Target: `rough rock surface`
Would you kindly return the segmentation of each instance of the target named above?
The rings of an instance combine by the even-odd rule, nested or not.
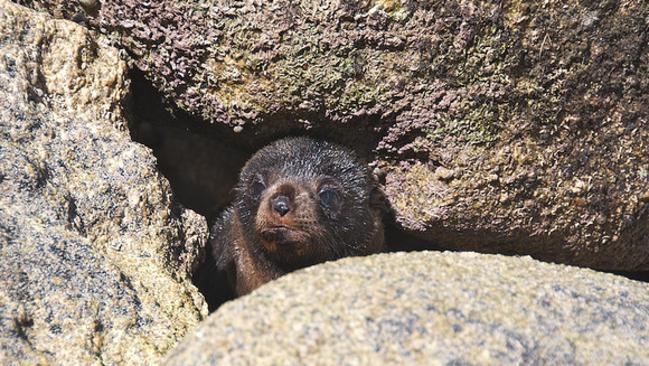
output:
[[[202,297],[190,283],[190,275],[202,255],[207,231],[204,219],[174,203],[168,183],[157,173],[155,160],[148,148],[130,141],[122,108],[127,96],[126,66],[115,49],[98,47],[87,30],[71,22],[52,19],[4,0],[0,0],[0,274],[0,364],[153,364],[206,315],[207,309]]]
[[[386,175],[386,190],[402,226],[416,235],[446,247],[505,253],[527,253],[543,259],[608,269],[630,270],[649,269],[649,89],[649,2],[630,0],[589,2],[549,0],[541,2],[501,1],[302,1],[162,1],[106,0],[87,21],[89,25],[129,52],[135,63],[167,98],[189,112],[243,131],[242,136],[276,136],[293,127],[303,130],[353,128],[339,140],[374,154],[379,173]],[[58,0],[20,1],[58,13],[74,13]]]
[[[520,258],[470,253],[421,253],[385,254],[362,258],[350,258],[328,263],[290,274],[262,287],[250,295],[225,304],[173,350],[164,365],[214,365],[218,364],[283,365],[413,365],[436,364],[444,365],[507,364],[647,364],[649,360],[649,285],[620,277],[577,268],[538,262],[527,257]]]

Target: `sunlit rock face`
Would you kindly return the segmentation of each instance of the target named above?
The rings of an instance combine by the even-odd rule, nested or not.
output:
[[[165,179],[157,172],[155,160],[149,149],[130,140],[124,110],[129,89],[125,62],[120,59],[116,49],[99,47],[87,30],[72,22],[56,20],[3,0],[0,4],[0,273],[0,364],[153,364],[206,315],[207,309],[202,297],[190,282],[190,275],[203,255],[207,230],[203,218],[177,204]]]
[[[644,364],[648,362],[649,284],[595,271],[539,262],[528,257],[510,257],[469,253],[443,253],[421,252],[377,255],[363,258],[349,258],[320,265],[287,275],[258,289],[249,295],[225,304],[182,341],[168,356],[164,365],[279,364],[357,365],[490,364],[509,365],[532,364]]]

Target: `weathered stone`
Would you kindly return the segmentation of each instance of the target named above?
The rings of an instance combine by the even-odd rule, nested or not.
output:
[[[386,173],[386,190],[402,226],[417,236],[446,247],[494,252],[523,253],[549,260],[608,269],[632,270],[649,269],[649,202],[644,198],[649,181],[649,57],[648,36],[649,2],[631,0],[588,2],[452,1],[254,1],[106,0],[87,24],[133,55],[133,61],[171,102],[204,119],[237,128],[243,140],[282,135],[292,128],[328,131],[349,128],[338,140],[375,155],[377,166]],[[61,0],[21,1],[57,13],[74,13]],[[438,179],[438,167],[454,172],[453,179]]]
[[[72,19],[76,15],[82,12],[83,8],[79,2],[80,1],[56,0],[14,0],[14,2],[24,6],[26,6],[38,11],[51,13],[54,17],[61,18]]]
[[[203,254],[207,232],[204,218],[175,204],[167,181],[157,173],[155,160],[148,148],[130,141],[122,106],[126,103],[129,86],[126,77],[126,66],[115,49],[98,47],[87,30],[71,22],[52,19],[4,0],[0,0],[0,274],[0,364],[153,364],[208,313],[202,297],[190,282],[190,276]]]
[[[214,313],[172,351],[164,365],[213,365],[220,364],[265,365],[275,364],[290,365],[316,364],[320,365],[537,364],[647,364],[649,358],[649,285],[616,276],[573,267],[543,263],[524,257],[510,257],[469,253],[423,253],[385,254],[362,258],[350,258],[328,263],[290,274],[260,288],[252,294],[227,303]]]

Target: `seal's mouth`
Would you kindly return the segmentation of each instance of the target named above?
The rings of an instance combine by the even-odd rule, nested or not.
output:
[[[282,225],[278,225],[265,228],[261,228],[259,231],[259,235],[263,241],[275,243],[280,246],[301,244],[304,241],[305,237],[304,233],[297,229]]]

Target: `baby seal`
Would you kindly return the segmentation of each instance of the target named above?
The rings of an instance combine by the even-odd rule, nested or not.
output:
[[[362,164],[352,152],[335,144],[303,137],[293,137],[279,140],[259,150],[244,166],[234,191],[234,202],[222,215],[212,228],[211,243],[218,270],[225,273],[237,297],[246,294],[263,284],[295,269],[347,256],[364,255],[384,251],[383,203],[381,193],[366,165]]]

